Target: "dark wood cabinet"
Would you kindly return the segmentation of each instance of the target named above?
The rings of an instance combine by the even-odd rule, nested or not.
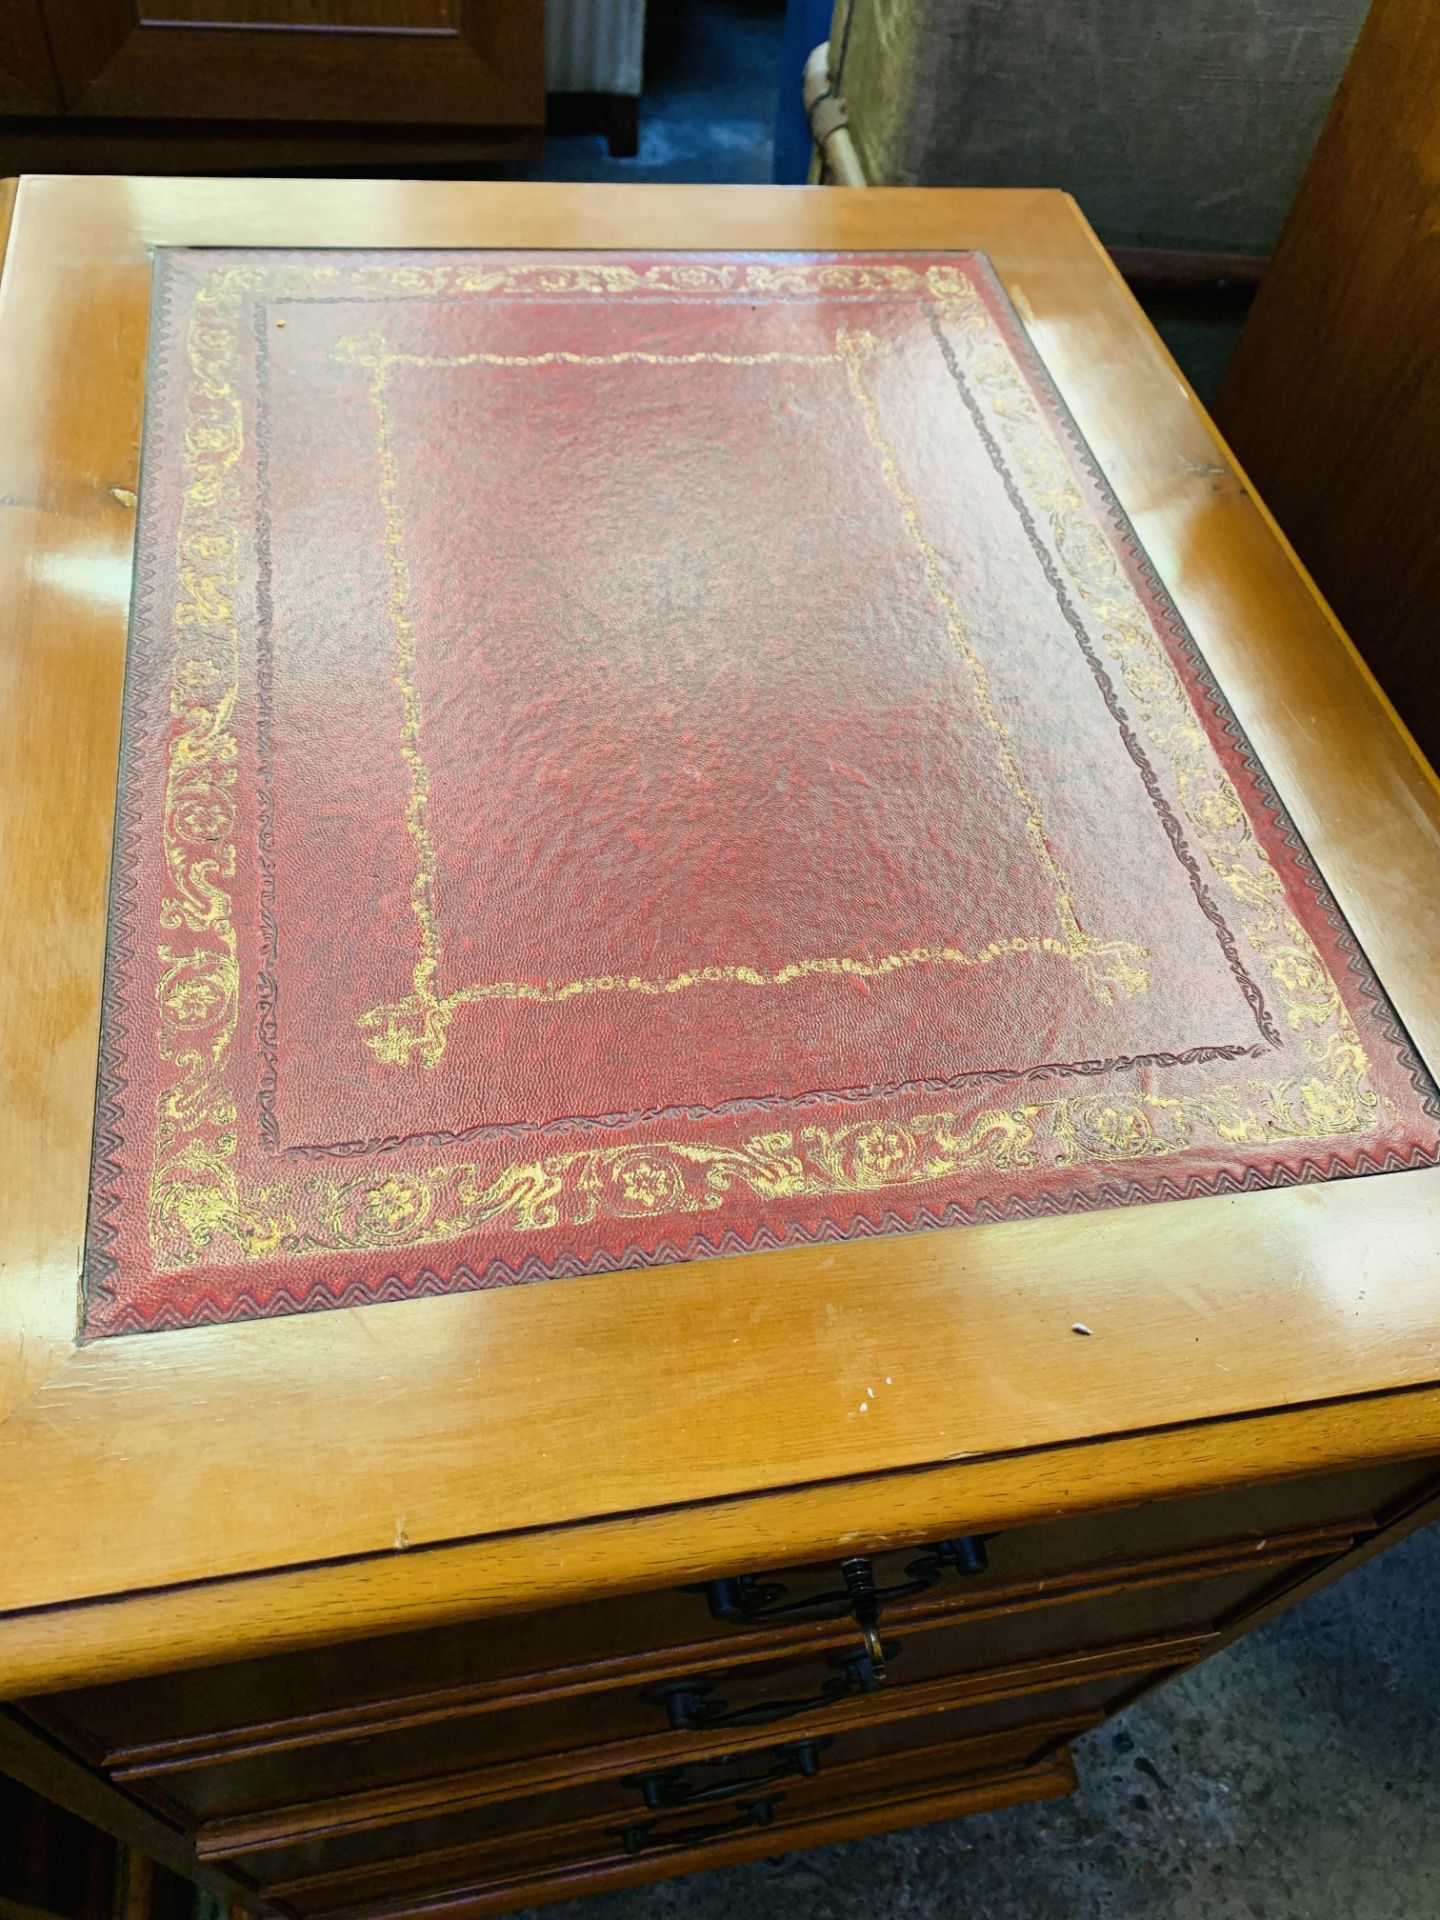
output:
[[[389,147],[400,158],[523,157],[538,150],[545,105],[542,0],[11,0],[0,12],[0,114],[26,117],[6,129],[7,165],[103,171],[117,165],[185,166],[228,171],[331,160],[347,166]]]
[[[60,108],[61,101],[38,0],[9,0],[0,10],[0,115],[52,114]]]
[[[1435,244],[1436,177],[1440,170],[1440,18],[1433,7],[1375,0],[1317,144],[1274,257],[1219,391],[1215,407],[1220,425],[1318,585],[1432,763],[1440,765],[1440,676],[1436,670],[1435,611],[1440,592],[1440,521],[1433,507],[1440,469],[1440,251]]]
[[[523,183],[41,178],[18,188],[0,312],[0,611],[8,678],[0,713],[0,799],[19,858],[0,863],[0,1025],[7,1205],[0,1226],[0,1771],[246,1912],[290,1920],[486,1920],[543,1901],[1065,1793],[1073,1738],[1440,1511],[1440,1166],[1369,1156],[1342,1179],[1309,1162],[1290,1185],[1133,1205],[581,1273],[551,1282],[78,1341],[135,511],[159,497],[141,452],[156,249],[348,249],[397,257],[351,268],[450,290],[455,261],[416,272],[415,253],[467,254],[476,298],[491,302],[496,250],[538,251],[557,365],[616,342],[608,313],[587,333],[554,317],[556,276],[658,294],[632,257],[692,251],[740,310],[742,257],[786,278],[808,263],[853,290],[883,250],[986,253],[1161,577],[1173,581],[1196,642],[1422,1057],[1440,1059],[1440,794],[1161,350],[1074,204],[1061,193]],[[209,623],[174,679],[185,766],[199,736],[187,698],[238,638],[240,520],[207,519],[217,475],[263,445],[215,319],[195,312],[182,335],[197,402],[173,442],[188,457],[182,593],[162,598],[165,637]],[[1118,627],[1094,521],[1061,521]],[[271,379],[300,331],[294,305],[256,326]],[[1035,449],[1022,440],[1047,516],[1080,496]],[[437,461],[424,474],[439,525],[471,471]],[[230,691],[208,720],[222,773],[241,755]],[[1245,819],[1228,775],[1196,803],[1232,829]],[[361,446],[337,408],[313,473]],[[1095,1124],[1117,1168],[1135,1144],[1110,1107]],[[612,494],[622,458],[606,439],[592,484]],[[1300,966],[1276,921],[1277,980]],[[168,964],[173,934],[160,916],[145,937]],[[475,620],[489,619],[480,572],[465,580]],[[238,279],[266,270],[254,258],[206,269]],[[313,565],[337,565],[320,518]],[[187,790],[154,786],[177,819]],[[1324,1081],[1301,1088],[1324,1119]]]
[[[1433,1457],[1067,1517],[949,1543],[969,1550],[945,1559],[921,1541],[872,1556],[886,1663],[875,1668],[832,1562],[782,1568],[749,1587],[733,1578],[462,1622],[438,1629],[76,1689],[0,1708],[0,1740],[44,1737],[105,1792],[166,1821],[219,1888],[284,1920],[347,1920],[358,1906],[378,1920],[412,1920],[438,1904],[481,1920],[524,1906],[810,1844],[1059,1795],[1073,1787],[1068,1744],[1143,1692],[1190,1666],[1417,1521],[1437,1492]]]
[[[540,6],[499,0],[44,0],[44,12],[65,106],[72,112],[101,116],[522,124],[544,114]]]

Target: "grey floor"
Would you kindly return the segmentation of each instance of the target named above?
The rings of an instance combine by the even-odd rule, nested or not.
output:
[[[1440,1529],[1431,1527],[1144,1701],[1076,1746],[1081,1788],[1072,1799],[790,1856],[543,1910],[553,1920],[1049,1920],[1429,1920],[1440,1913]]]

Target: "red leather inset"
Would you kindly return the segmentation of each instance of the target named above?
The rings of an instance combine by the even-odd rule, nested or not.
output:
[[[1434,1093],[990,274],[976,257],[202,254],[162,255],[147,421],[87,1290],[93,1334],[348,1303],[747,1248],[1364,1172],[1436,1158]]]

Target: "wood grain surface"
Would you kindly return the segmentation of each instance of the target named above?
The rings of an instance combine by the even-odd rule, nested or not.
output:
[[[0,1246],[0,1506],[9,1520],[0,1573],[0,1693],[217,1658],[695,1574],[969,1524],[1440,1450],[1440,1394],[1417,1391],[1440,1378],[1440,1171],[761,1256],[75,1348],[151,250],[163,244],[985,249],[1423,1054],[1440,1060],[1440,796],[1431,773],[1258,503],[1073,205],[1059,193],[49,179],[23,183],[0,295],[0,596],[4,614],[0,906],[8,933],[0,963],[3,1158],[11,1173]]]
[[[1264,284],[1219,390],[1217,415],[1297,548],[1429,755],[1440,755],[1440,673],[1434,656],[1440,590],[1440,332],[1440,249],[1434,244],[1440,192],[1440,6],[1408,0],[1375,0],[1315,149]]]

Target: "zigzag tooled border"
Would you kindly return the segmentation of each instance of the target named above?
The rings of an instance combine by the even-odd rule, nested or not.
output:
[[[386,1304],[472,1291],[495,1290],[542,1280],[585,1277],[612,1272],[909,1233],[1087,1213],[1116,1207],[1267,1191],[1349,1177],[1418,1170],[1436,1164],[1437,1154],[1416,1148],[1408,1156],[1389,1151],[1378,1157],[1360,1149],[1352,1163],[1339,1154],[1324,1162],[1308,1157],[1267,1177],[1252,1168],[1239,1175],[1225,1171],[1180,1181],[1164,1174],[1151,1183],[1100,1183],[1094,1190],[1059,1194],[1043,1191],[1030,1198],[1003,1202],[949,1203],[938,1209],[921,1205],[910,1215],[890,1208],[877,1218],[859,1213],[847,1224],[824,1218],[812,1229],[796,1223],[782,1230],[763,1225],[748,1237],[729,1229],[714,1239],[700,1233],[684,1243],[663,1239],[652,1250],[633,1245],[620,1254],[563,1255],[549,1263],[533,1255],[515,1267],[500,1259],[477,1267],[465,1261],[445,1275],[427,1266],[412,1281],[394,1273],[379,1281],[355,1280],[338,1285],[318,1280],[299,1290],[282,1281],[262,1297],[248,1290],[227,1296],[203,1295],[182,1312],[167,1304],[147,1316],[130,1304],[118,1310],[104,1328],[104,1336],[166,1331],[300,1314],[319,1309]]]
[[[131,594],[124,663],[114,825],[102,985],[95,1116],[83,1266],[78,1305],[78,1334],[82,1340],[90,1334],[96,1296],[115,1302],[117,1215],[121,1202],[119,1153],[123,1145],[126,1027],[121,1017],[134,961],[134,899],[139,863],[139,797],[124,778],[135,736],[144,736],[153,722],[149,701],[154,698],[135,637],[151,630],[156,587],[155,545],[144,537],[146,521],[152,511],[145,483],[145,465],[153,407],[158,409],[173,293],[173,274],[163,250],[156,255],[152,276]]]

